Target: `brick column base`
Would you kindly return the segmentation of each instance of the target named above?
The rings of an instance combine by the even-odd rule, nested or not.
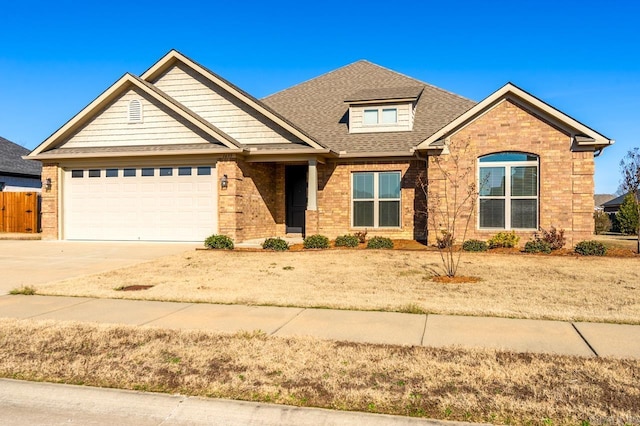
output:
[[[311,235],[317,234],[319,229],[318,222],[318,210],[305,210],[305,237]]]

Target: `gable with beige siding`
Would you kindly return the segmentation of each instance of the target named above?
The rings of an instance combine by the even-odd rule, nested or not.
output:
[[[263,144],[302,143],[299,139],[282,129],[266,124],[267,120],[251,108],[196,72],[181,64],[177,64],[170,68],[156,80],[152,82],[155,86],[224,132],[243,144]]]
[[[64,144],[65,148],[159,145],[205,143],[219,143],[210,136],[205,134],[178,115],[140,91],[131,89],[111,103],[87,123]],[[141,122],[129,122],[129,102],[135,99],[139,100],[142,105],[143,117]]]

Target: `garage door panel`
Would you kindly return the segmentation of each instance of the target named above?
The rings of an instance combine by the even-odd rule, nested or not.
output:
[[[214,172],[209,175],[198,175],[195,171],[190,175],[179,175],[175,166],[171,175],[161,177],[156,166],[154,176],[141,176],[141,168],[137,167],[135,176],[124,176],[121,168],[116,176],[106,177],[105,170],[101,171],[100,177],[89,178],[85,168],[84,178],[71,178],[71,170],[65,171],[65,184],[63,192],[64,239],[121,240],[168,241],[201,241],[209,235],[217,231],[217,198]]]

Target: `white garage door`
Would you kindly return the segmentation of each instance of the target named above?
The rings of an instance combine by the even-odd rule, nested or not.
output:
[[[177,167],[164,166],[158,167],[139,167],[99,168],[76,168],[65,170],[63,193],[63,238],[70,240],[189,241],[202,241],[208,236],[217,232],[217,189],[215,168],[209,166]]]

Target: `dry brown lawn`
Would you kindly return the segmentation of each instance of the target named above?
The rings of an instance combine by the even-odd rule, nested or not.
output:
[[[432,278],[440,263],[438,252],[346,250],[291,252],[193,251],[110,272],[43,285],[36,289],[39,294],[163,300],[233,304],[266,305],[452,314],[640,324],[640,259],[481,253],[464,253],[458,274],[479,277],[482,281],[475,283],[445,284],[433,282]],[[151,289],[139,291],[120,291],[116,289],[131,285],[153,285]]]
[[[307,338],[280,338],[247,332],[230,335],[135,327],[4,319],[0,319],[0,377],[185,394],[304,406],[514,425],[640,425],[640,361],[452,349],[440,349],[332,342]]]

